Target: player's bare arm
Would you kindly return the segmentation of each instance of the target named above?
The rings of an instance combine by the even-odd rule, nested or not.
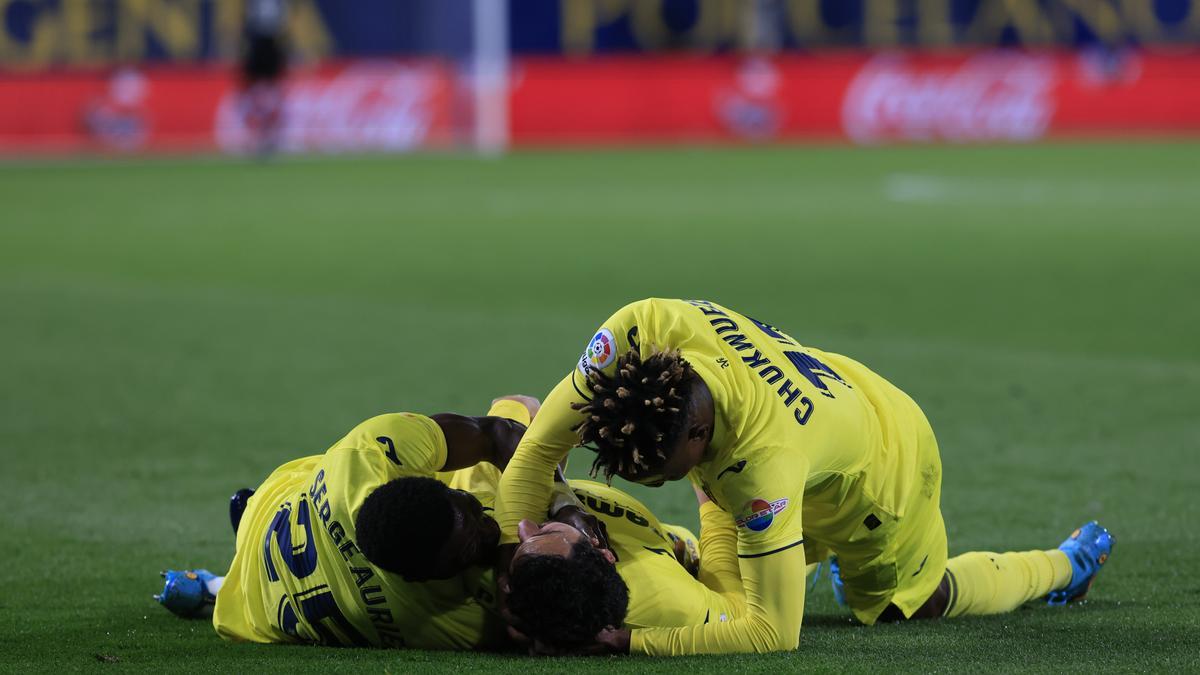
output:
[[[450,413],[438,413],[430,416],[441,429],[446,439],[447,457],[442,470],[449,471],[470,467],[481,462],[487,462],[502,470],[506,467],[527,426],[516,420],[501,416],[466,416]],[[508,395],[492,400],[493,409],[503,402],[512,402],[525,408],[529,419],[533,419],[541,405],[536,398],[523,395]]]

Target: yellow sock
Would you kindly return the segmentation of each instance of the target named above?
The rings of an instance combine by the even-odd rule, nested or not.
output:
[[[529,411],[522,403],[508,399],[497,400],[488,412],[487,416],[503,417],[521,423],[527,427],[531,423],[531,419]]]
[[[947,568],[951,583],[950,599],[945,616],[980,615],[996,614],[1011,611],[1028,601],[1066,587],[1071,581],[1072,567],[1065,553],[1056,549],[1047,551],[1011,552],[1006,553],[972,552],[960,555],[948,561]]]

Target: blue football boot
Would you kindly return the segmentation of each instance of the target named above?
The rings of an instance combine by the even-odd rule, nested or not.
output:
[[[179,571],[169,570],[160,573],[165,580],[164,588],[161,594],[157,594],[153,597],[171,612],[182,617],[193,617],[198,615],[207,607],[215,604],[215,596],[208,591],[207,582],[216,577],[205,569]]]
[[[254,495],[255,490],[248,488],[242,488],[233,494],[230,499],[229,508],[230,521],[235,537],[240,526],[240,522],[248,506],[248,501]]]
[[[845,594],[844,583],[840,575],[840,567],[836,556],[829,558],[829,568],[833,592],[836,602],[843,607],[847,605]]]
[[[1058,548],[1066,554],[1072,565],[1072,575],[1070,584],[1064,589],[1047,594],[1047,602],[1051,605],[1064,605],[1070,602],[1082,599],[1086,596],[1097,574],[1110,557],[1115,540],[1109,532],[1095,521],[1091,521],[1077,529]]]

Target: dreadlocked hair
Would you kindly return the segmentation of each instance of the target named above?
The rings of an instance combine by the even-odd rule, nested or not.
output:
[[[581,412],[584,418],[574,427],[582,445],[593,448],[597,454],[591,469],[594,478],[602,468],[606,480],[623,471],[645,471],[659,468],[668,458],[667,453],[685,431],[691,383],[697,376],[691,366],[676,350],[651,352],[643,361],[638,351],[630,350],[618,359],[615,373],[611,377],[597,369],[590,372],[586,385],[593,397],[590,402],[573,404],[573,408]]]

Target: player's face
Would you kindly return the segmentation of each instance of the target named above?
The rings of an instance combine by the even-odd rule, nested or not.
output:
[[[498,523],[484,512],[480,501],[466,491],[450,490],[450,501],[455,511],[453,531],[439,553],[435,567],[437,571],[430,579],[447,579],[456,576],[470,567],[490,565],[499,544],[500,529]]]
[[[570,553],[573,546],[584,539],[584,535],[577,529],[564,523],[550,522],[538,525],[527,519],[519,524],[518,535],[521,543],[516,550],[512,559],[510,570],[522,559],[531,556],[544,556],[567,557]]]

